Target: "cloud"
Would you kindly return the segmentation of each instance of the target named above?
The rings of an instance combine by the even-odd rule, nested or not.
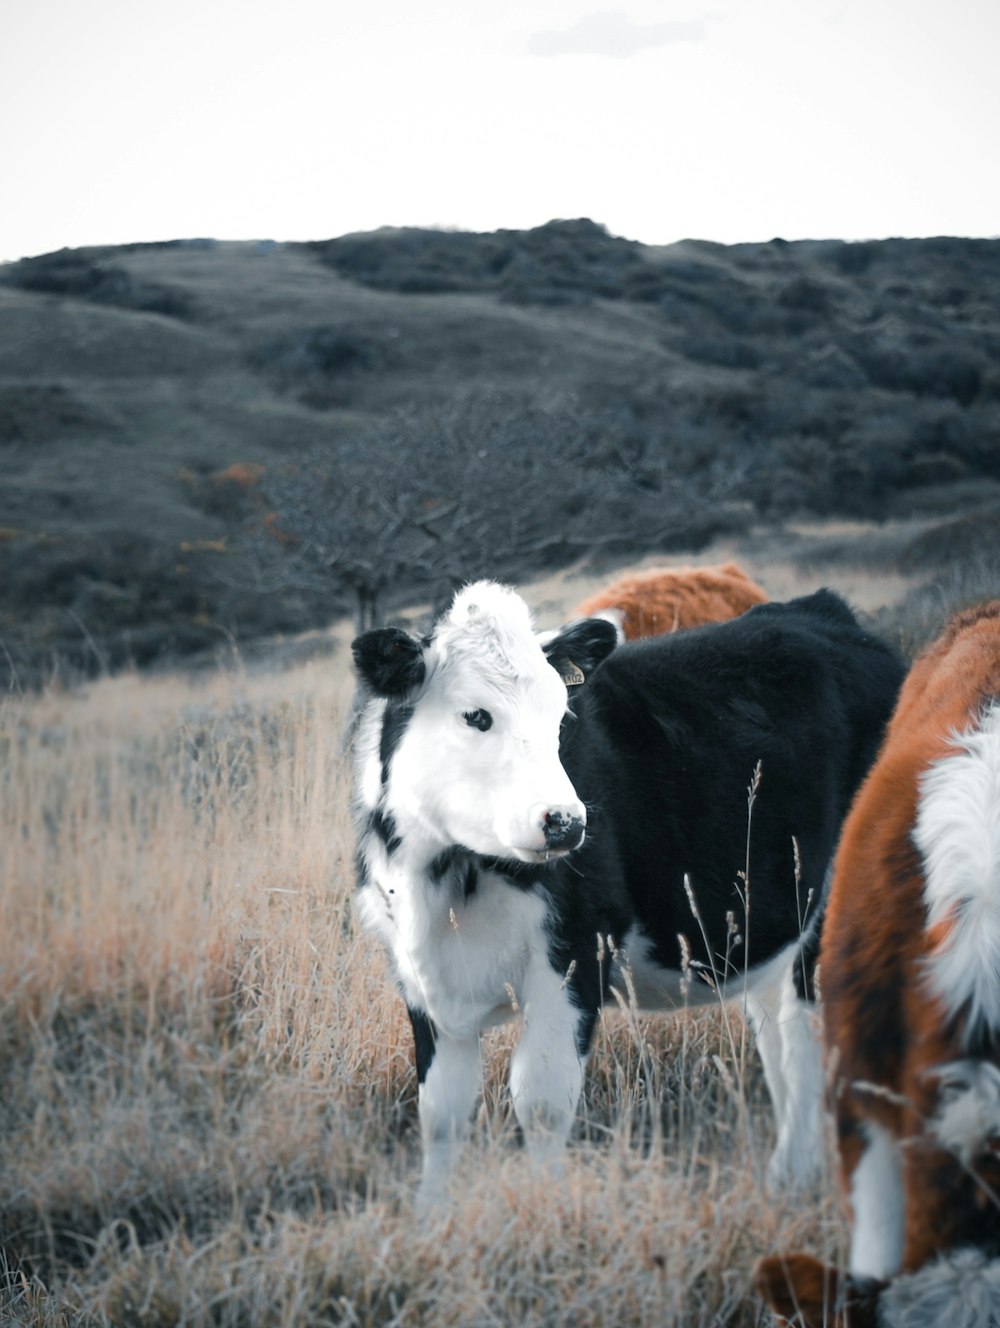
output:
[[[702,41],[706,35],[706,22],[702,20],[650,23],[635,23],[623,10],[593,11],[582,16],[569,28],[562,30],[549,30],[536,33],[529,39],[528,48],[532,54],[549,57],[571,54],[586,54],[625,59],[645,50],[679,42]]]

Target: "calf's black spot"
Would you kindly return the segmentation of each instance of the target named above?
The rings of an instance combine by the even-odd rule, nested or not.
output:
[[[391,759],[400,743],[413,713],[413,706],[409,704],[389,704],[384,713],[379,746],[379,753],[381,764],[381,781],[383,785],[387,784]]]
[[[384,812],[381,808],[377,808],[370,814],[369,825],[371,830],[384,844],[387,854],[391,856],[400,846],[402,841],[398,833],[394,819],[390,813]]]

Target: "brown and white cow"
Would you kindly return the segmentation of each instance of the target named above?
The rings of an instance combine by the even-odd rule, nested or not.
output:
[[[840,1273],[803,1254],[768,1257],[757,1268],[757,1288],[784,1322],[857,1328],[995,1328],[1000,1322],[1000,600],[955,616],[941,637],[917,660],[905,683],[880,755],[856,799],[841,835],[821,949],[820,978],[842,1177],[852,1216],[849,1267]]]
[[[753,606],[767,601],[768,596],[735,562],[717,566],[656,569],[628,574],[585,600],[574,610],[574,617],[606,616],[614,621],[627,641],[735,618]]]

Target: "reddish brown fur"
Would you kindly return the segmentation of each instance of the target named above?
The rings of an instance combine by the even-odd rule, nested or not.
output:
[[[582,602],[575,611],[576,616],[592,616],[610,608],[622,613],[622,627],[626,639],[631,640],[734,618],[756,604],[766,602],[768,596],[735,562],[719,566],[648,570],[625,576]]]
[[[931,764],[954,753],[950,736],[975,724],[985,700],[1000,695],[1000,600],[956,616],[939,639],[917,660],[905,683],[879,757],[856,798],[842,832],[821,946],[820,975],[827,1049],[833,1074],[842,1178],[846,1192],[863,1150],[865,1123],[877,1123],[903,1142],[905,1217],[903,1272],[913,1272],[937,1253],[959,1244],[1000,1243],[1000,1212],[988,1193],[1000,1193],[1000,1156],[994,1139],[969,1168],[939,1143],[927,1125],[938,1114],[938,1082],[929,1071],[969,1055],[960,1040],[961,1028],[950,1026],[924,979],[925,961],[942,931],[927,932],[923,865],[911,838],[917,812],[919,775]],[[785,1269],[803,1277],[799,1300],[804,1305],[815,1290],[818,1264],[797,1254],[763,1262],[760,1283],[762,1293],[779,1312],[787,1314],[790,1301],[779,1287]],[[882,1095],[854,1087],[861,1081],[878,1085]],[[1000,1052],[995,1041],[989,1059],[1000,1065]]]
[[[768,1304],[781,1321],[799,1324],[804,1328],[877,1328],[876,1308],[878,1294],[886,1284],[872,1281],[859,1284],[847,1275],[808,1255],[798,1253],[785,1256],[772,1256],[759,1260],[754,1270],[754,1282],[758,1293]]]

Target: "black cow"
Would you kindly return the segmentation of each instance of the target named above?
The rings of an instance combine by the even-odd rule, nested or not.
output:
[[[424,1198],[439,1194],[467,1128],[480,1083],[479,1034],[517,1012],[524,1024],[509,1076],[513,1102],[529,1148],[542,1157],[559,1155],[573,1119],[597,1014],[625,962],[640,1005],[658,1010],[721,997],[746,999],[775,1107],[779,1137],[769,1171],[773,1181],[803,1182],[820,1160],[821,1063],[806,999],[824,881],[847,808],[876,751],[904,672],[894,653],[859,626],[847,605],[828,590],[785,604],[763,604],[732,621],[618,647],[612,624],[589,618],[538,639],[523,601],[508,588],[484,581],[463,589],[424,641],[392,628],[366,633],[353,644],[358,673],[372,693],[357,736],[357,809],[360,916],[385,942],[413,1023],[424,1143]]]

